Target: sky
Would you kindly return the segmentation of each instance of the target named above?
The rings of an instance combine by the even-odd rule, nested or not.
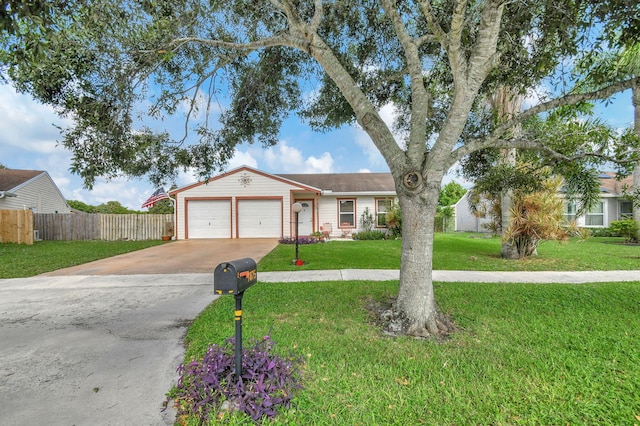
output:
[[[11,169],[41,170],[47,171],[67,200],[77,200],[92,205],[97,205],[111,201],[118,201],[127,208],[141,210],[140,206],[156,189],[147,180],[122,178],[111,180],[98,180],[91,191],[83,188],[82,179],[69,171],[72,154],[57,143],[62,138],[57,126],[64,127],[72,124],[58,117],[52,108],[37,103],[30,96],[16,93],[12,86],[0,84],[0,163]],[[366,133],[356,125],[344,127],[329,133],[313,132],[306,124],[298,122],[297,117],[293,116],[284,125],[277,145],[266,150],[259,145],[239,146],[226,171],[245,165],[270,173],[337,173],[360,172],[389,172],[388,167]],[[617,95],[612,103],[599,105],[597,110],[600,117],[616,128],[623,129],[632,125],[633,113],[630,90]],[[176,182],[179,187],[195,183],[196,178],[188,173],[181,173]],[[387,106],[379,112],[388,124],[393,121],[393,107]],[[444,182],[455,180],[467,188],[472,184],[458,177],[453,170]],[[167,126],[181,126],[169,121]]]

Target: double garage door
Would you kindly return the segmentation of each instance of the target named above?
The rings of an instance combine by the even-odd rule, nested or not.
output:
[[[262,199],[241,199],[236,202],[236,216],[237,222],[235,225],[237,238],[280,238],[282,234],[282,200]],[[191,200],[187,203],[188,215],[188,239],[205,238],[232,238],[232,200]]]

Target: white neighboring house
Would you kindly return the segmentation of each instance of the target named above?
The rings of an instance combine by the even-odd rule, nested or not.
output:
[[[36,213],[69,213],[72,212],[64,197],[50,176],[46,171],[5,169],[0,169],[0,209],[15,210],[29,209]]]
[[[295,214],[292,209],[293,203],[298,202],[303,206],[298,218],[298,235],[303,236],[318,232],[326,233],[332,237],[346,236],[358,231],[360,218],[366,207],[373,216],[376,228],[385,229],[384,216],[396,196],[394,181],[390,173],[304,174],[271,174],[246,166],[242,166],[203,182],[197,183],[170,191],[170,195],[176,199],[176,239],[212,238],[277,238],[295,236]]]
[[[612,172],[605,172],[600,174],[600,201],[584,215],[576,218],[577,207],[575,203],[564,203],[564,215],[568,222],[575,221],[579,227],[596,228],[603,228],[610,227],[610,222],[632,217],[633,203],[623,197],[624,188],[632,186],[632,177],[630,176],[620,181],[615,178],[616,174]],[[456,231],[477,232],[489,232],[483,225],[491,221],[485,217],[475,217],[469,208],[467,192],[458,202],[455,206],[455,213]]]

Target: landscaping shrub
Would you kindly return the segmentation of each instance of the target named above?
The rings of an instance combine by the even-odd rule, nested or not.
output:
[[[624,220],[612,221],[610,224],[610,230],[617,236],[624,237],[626,242],[630,242],[635,240],[639,228],[638,224],[635,220],[631,219],[626,219]]]
[[[592,228],[591,231],[591,236],[594,237],[615,237],[618,235],[609,228]]]
[[[204,422],[218,413],[225,402],[228,409],[237,410],[248,414],[255,422],[265,416],[271,418],[275,417],[279,408],[289,408],[294,392],[301,388],[298,366],[303,360],[297,356],[285,359],[271,353],[274,344],[268,335],[259,340],[253,338],[251,346],[243,351],[242,364],[242,381],[238,381],[235,376],[235,338],[230,338],[221,345],[210,345],[202,360],[195,360],[187,365],[183,364],[178,367],[179,378],[178,383],[168,394],[168,399],[175,399],[179,416],[192,415]]]
[[[360,224],[362,229],[366,232],[371,231],[373,227],[374,223],[374,219],[368,207],[366,207],[363,212],[360,218]]]
[[[378,230],[371,230],[367,231],[363,231],[352,234],[352,238],[356,240],[382,240],[387,238],[387,234],[385,232]]]
[[[390,209],[386,212],[385,217],[385,223],[391,234],[394,239],[401,238],[402,234],[402,215],[400,206],[397,200],[395,200]]]

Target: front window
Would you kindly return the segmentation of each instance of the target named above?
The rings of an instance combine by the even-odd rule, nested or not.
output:
[[[604,202],[600,202],[590,209],[590,210],[586,215],[585,222],[585,226],[604,226]]]
[[[621,201],[620,204],[620,219],[625,219],[632,218],[633,216],[633,202],[629,201]]]
[[[575,202],[569,202],[564,204],[564,216],[567,222],[570,223],[576,221],[576,214],[577,210]]]
[[[388,198],[384,198],[382,199],[376,199],[376,227],[386,227],[386,214],[390,209],[392,205],[392,199]]]
[[[355,228],[355,200],[351,199],[342,199],[338,200],[339,208],[339,227],[344,228]]]

